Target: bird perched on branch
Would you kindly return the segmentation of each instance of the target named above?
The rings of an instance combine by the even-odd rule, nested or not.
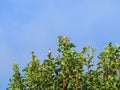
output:
[[[48,54],[51,54],[51,49],[49,49],[48,52]]]
[[[48,52],[48,57],[50,60],[51,56],[51,49],[49,49]]]

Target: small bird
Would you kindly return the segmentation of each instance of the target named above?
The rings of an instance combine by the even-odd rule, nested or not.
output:
[[[49,49],[48,52],[48,54],[51,54],[51,49]]]
[[[48,58],[51,59],[51,49],[49,49],[48,52]]]

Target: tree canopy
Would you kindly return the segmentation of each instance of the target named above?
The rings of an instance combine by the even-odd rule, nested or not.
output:
[[[13,75],[10,79],[9,86],[8,84],[7,90],[120,90],[120,45],[116,43],[115,47],[111,42],[106,46],[104,47],[103,51],[99,54],[97,59],[98,59],[97,67],[96,69],[92,69],[95,65],[94,61],[95,57],[95,53],[96,49],[90,46],[86,46],[81,49],[81,51],[77,51],[76,48],[75,44],[73,44],[70,40],[70,38],[63,36],[58,36],[58,42],[57,46],[58,46],[57,52],[58,50],[58,54],[57,56],[53,56],[51,52],[52,51],[49,51],[48,56],[48,58],[44,60],[45,61],[41,64],[39,59],[35,55],[33,51],[31,60],[23,70],[22,72],[19,71],[19,67],[18,64],[14,63],[13,65],[13,69],[14,71]]]

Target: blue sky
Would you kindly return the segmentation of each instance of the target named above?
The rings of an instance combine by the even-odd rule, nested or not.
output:
[[[106,44],[110,41],[114,43],[120,43],[120,4],[119,6],[120,1],[118,0],[1,0],[0,3],[0,59],[1,63],[0,74],[0,90],[5,90],[8,84],[8,81],[12,74],[13,74],[12,69],[12,63],[14,62],[18,63],[22,70],[27,63],[30,59],[31,57],[30,55],[31,51],[34,51],[41,61],[46,58],[47,52],[50,47],[54,55],[56,53],[57,36],[60,35],[70,36],[72,43],[73,41],[76,45],[78,50],[79,50],[85,45],[89,45],[93,46],[97,48],[97,52],[101,51]]]

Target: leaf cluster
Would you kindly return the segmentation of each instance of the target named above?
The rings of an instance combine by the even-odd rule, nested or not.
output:
[[[59,36],[58,39],[58,45],[57,43],[58,49],[58,55],[54,57],[52,55],[51,51],[49,51],[48,56],[48,58],[41,64],[40,65],[40,60],[35,55],[33,51],[32,54],[32,58],[30,62],[29,61],[27,65],[23,70],[23,74],[21,75],[19,71],[19,68],[17,64],[13,64],[13,68],[14,72],[13,76],[10,78],[10,82],[8,86],[7,90],[119,90],[120,86],[120,48],[119,44],[116,44],[114,47],[111,42],[106,46],[105,45],[104,49],[98,56],[99,61],[98,61],[96,69],[92,69],[95,65],[94,66],[94,61],[95,53],[96,49],[90,46],[86,46],[80,51],[75,50],[75,46],[76,47],[73,43],[70,42],[70,38],[62,36]]]

